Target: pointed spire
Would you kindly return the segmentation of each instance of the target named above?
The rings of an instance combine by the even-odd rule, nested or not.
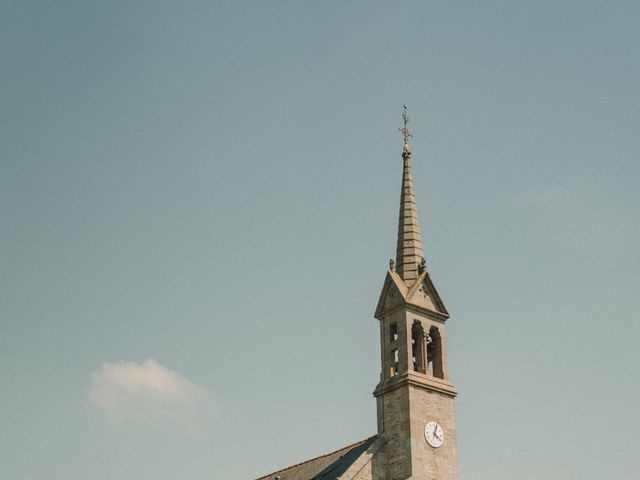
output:
[[[425,270],[424,257],[414,191],[411,168],[411,152],[408,140],[412,135],[407,127],[409,120],[407,113],[407,106],[404,104],[403,120],[405,125],[398,130],[403,134],[404,144],[402,155],[403,161],[403,174],[399,216],[395,270],[405,282],[408,285],[412,284],[417,277]]]

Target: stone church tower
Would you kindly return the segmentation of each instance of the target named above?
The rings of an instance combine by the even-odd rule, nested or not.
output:
[[[381,367],[380,380],[373,393],[377,403],[377,435],[332,452],[261,477],[256,480],[457,480],[456,441],[454,402],[457,392],[449,380],[446,361],[446,322],[449,315],[430,277],[424,256],[412,177],[408,122],[405,105],[404,127],[400,129],[404,136],[402,185],[395,262],[391,259],[374,316],[379,321],[380,333]]]
[[[409,133],[406,126],[408,119],[405,114],[403,161],[403,172],[395,265],[391,260],[375,315],[380,324],[381,360],[381,377],[374,393],[377,402],[378,436],[386,441],[373,460],[372,470],[374,480],[408,479],[423,480],[455,480],[457,476],[454,401],[457,392],[448,379],[446,360],[446,321],[449,315],[432,281],[425,262],[417,211],[411,168],[411,151],[408,143]]]

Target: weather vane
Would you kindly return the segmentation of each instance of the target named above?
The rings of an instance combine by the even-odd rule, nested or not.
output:
[[[407,106],[405,103],[404,107],[404,111],[402,116],[404,124],[403,128],[399,128],[399,131],[403,134],[404,144],[408,144],[408,142],[409,138],[414,136],[410,133],[410,132],[407,126],[410,120],[407,114]]]

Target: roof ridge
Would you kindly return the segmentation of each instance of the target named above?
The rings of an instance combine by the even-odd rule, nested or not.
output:
[[[378,436],[374,435],[369,437],[342,447],[328,453],[314,457],[304,461],[298,463],[272,472],[257,478],[256,480],[258,480],[269,477],[293,468],[327,457],[335,454],[339,452],[362,444]]]

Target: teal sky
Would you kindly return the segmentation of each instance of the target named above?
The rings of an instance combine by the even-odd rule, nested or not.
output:
[[[372,315],[395,242],[401,173],[401,109],[409,104],[415,186],[428,266],[452,317],[448,325],[449,371],[457,389],[459,480],[637,478],[640,411],[640,214],[640,3],[632,1],[330,2],[8,1],[0,3],[0,477],[19,480],[249,479],[375,434],[374,388],[379,376],[378,327]]]

